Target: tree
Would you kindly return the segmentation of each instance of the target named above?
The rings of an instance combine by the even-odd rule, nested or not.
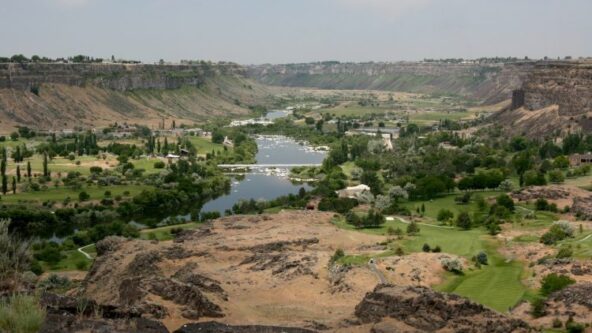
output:
[[[440,222],[445,222],[453,219],[454,217],[454,213],[451,211],[447,209],[442,209],[438,212],[437,219]]]
[[[409,195],[407,191],[400,186],[396,185],[389,189],[388,194],[396,203],[400,199],[408,199]]]
[[[547,275],[542,279],[540,292],[544,296],[548,296],[552,293],[561,290],[570,285],[575,283],[575,280],[574,280],[568,276],[563,275],[559,275],[555,273]]]
[[[487,254],[483,251],[482,251],[478,253],[475,258],[476,262],[480,264],[481,265],[488,265],[488,259]]]
[[[43,176],[47,178],[48,176],[49,178],[48,161],[48,155],[46,151],[43,156]]]
[[[8,191],[8,184],[7,177],[6,175],[2,175],[2,192],[5,196]]]
[[[461,228],[467,230],[471,229],[472,223],[470,216],[467,212],[461,212],[457,217],[456,221],[456,225]]]
[[[411,221],[407,226],[407,231],[406,229],[407,234],[411,236],[416,235],[420,232],[420,229],[418,225],[415,221]]]
[[[512,191],[514,186],[510,180],[508,179],[506,179],[502,181],[499,186],[499,190],[506,192],[510,192]]]
[[[79,200],[82,201],[88,201],[86,200],[90,199],[90,195],[87,192],[83,191],[79,193]]]
[[[13,194],[16,194],[17,187],[16,183],[16,179],[14,176],[12,179],[12,190]]]
[[[21,180],[21,176],[20,165],[17,165],[16,172],[17,181],[20,183]]]
[[[308,125],[312,125],[315,124],[315,119],[312,117],[306,117],[305,119],[305,123]]]
[[[431,253],[431,249],[429,244],[425,243],[424,244],[422,248],[422,251],[425,252],[429,253],[430,251]]]
[[[30,179],[32,175],[31,165],[30,161],[27,161],[27,177]]]
[[[506,194],[502,194],[497,197],[496,198],[496,202],[497,204],[506,208],[510,211],[513,212],[515,208],[514,202],[511,197],[510,197]]]
[[[564,182],[565,178],[565,177],[562,171],[558,169],[556,169],[548,172],[548,177],[550,182],[553,183],[560,183]]]

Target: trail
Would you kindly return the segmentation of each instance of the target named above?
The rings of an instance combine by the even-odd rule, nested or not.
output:
[[[443,229],[455,229],[455,227],[449,226],[443,226],[431,224],[415,222],[419,225]],[[391,221],[395,219],[395,218],[399,220],[401,222],[405,224],[410,224],[410,222],[401,217],[394,217],[390,216],[385,218],[389,221]]]
[[[582,239],[577,242],[583,242],[591,238],[592,236],[592,234],[589,235]]]
[[[371,259],[368,265],[371,271],[374,272],[377,277],[378,277],[380,284],[387,284],[388,282],[386,278],[382,272],[377,268],[375,262],[374,264],[374,259]]]
[[[92,245],[94,245],[95,244],[91,244],[84,246],[77,249],[77,251],[84,255],[88,260],[93,260],[93,257],[89,254],[83,250],[83,249]]]

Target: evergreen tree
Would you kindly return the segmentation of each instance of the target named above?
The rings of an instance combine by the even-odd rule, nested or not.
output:
[[[31,164],[29,160],[27,163],[27,177],[30,179],[32,175],[31,168]]]
[[[12,179],[12,188],[13,194],[16,194],[17,185],[16,184],[16,179],[14,176]]]
[[[7,179],[6,175],[2,175],[2,193],[5,195],[7,193],[8,189]]]
[[[49,176],[48,163],[48,158],[47,153],[44,153],[43,162],[43,173],[44,177],[48,177]]]
[[[21,180],[21,176],[20,165],[17,165],[16,172],[17,181],[20,183]]]

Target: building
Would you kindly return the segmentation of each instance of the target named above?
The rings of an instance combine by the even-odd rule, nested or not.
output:
[[[570,166],[579,166],[585,164],[592,164],[592,153],[588,153],[584,154],[574,154],[569,157]]]

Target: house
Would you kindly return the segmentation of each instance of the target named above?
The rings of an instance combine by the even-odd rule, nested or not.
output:
[[[228,137],[229,136],[225,136],[223,143],[223,145],[229,147],[233,147],[234,144],[233,143]]]
[[[349,198],[356,199],[358,198],[363,194],[371,191],[370,187],[364,184],[362,184],[355,186],[346,188],[335,192],[340,198]]]
[[[170,154],[168,154],[164,157],[167,158],[169,163],[172,163],[174,159],[175,160],[177,160],[181,157],[178,155],[177,155],[169,153]]]
[[[569,158],[570,166],[579,166],[585,164],[592,164],[592,153],[588,153],[584,154],[572,154]]]

